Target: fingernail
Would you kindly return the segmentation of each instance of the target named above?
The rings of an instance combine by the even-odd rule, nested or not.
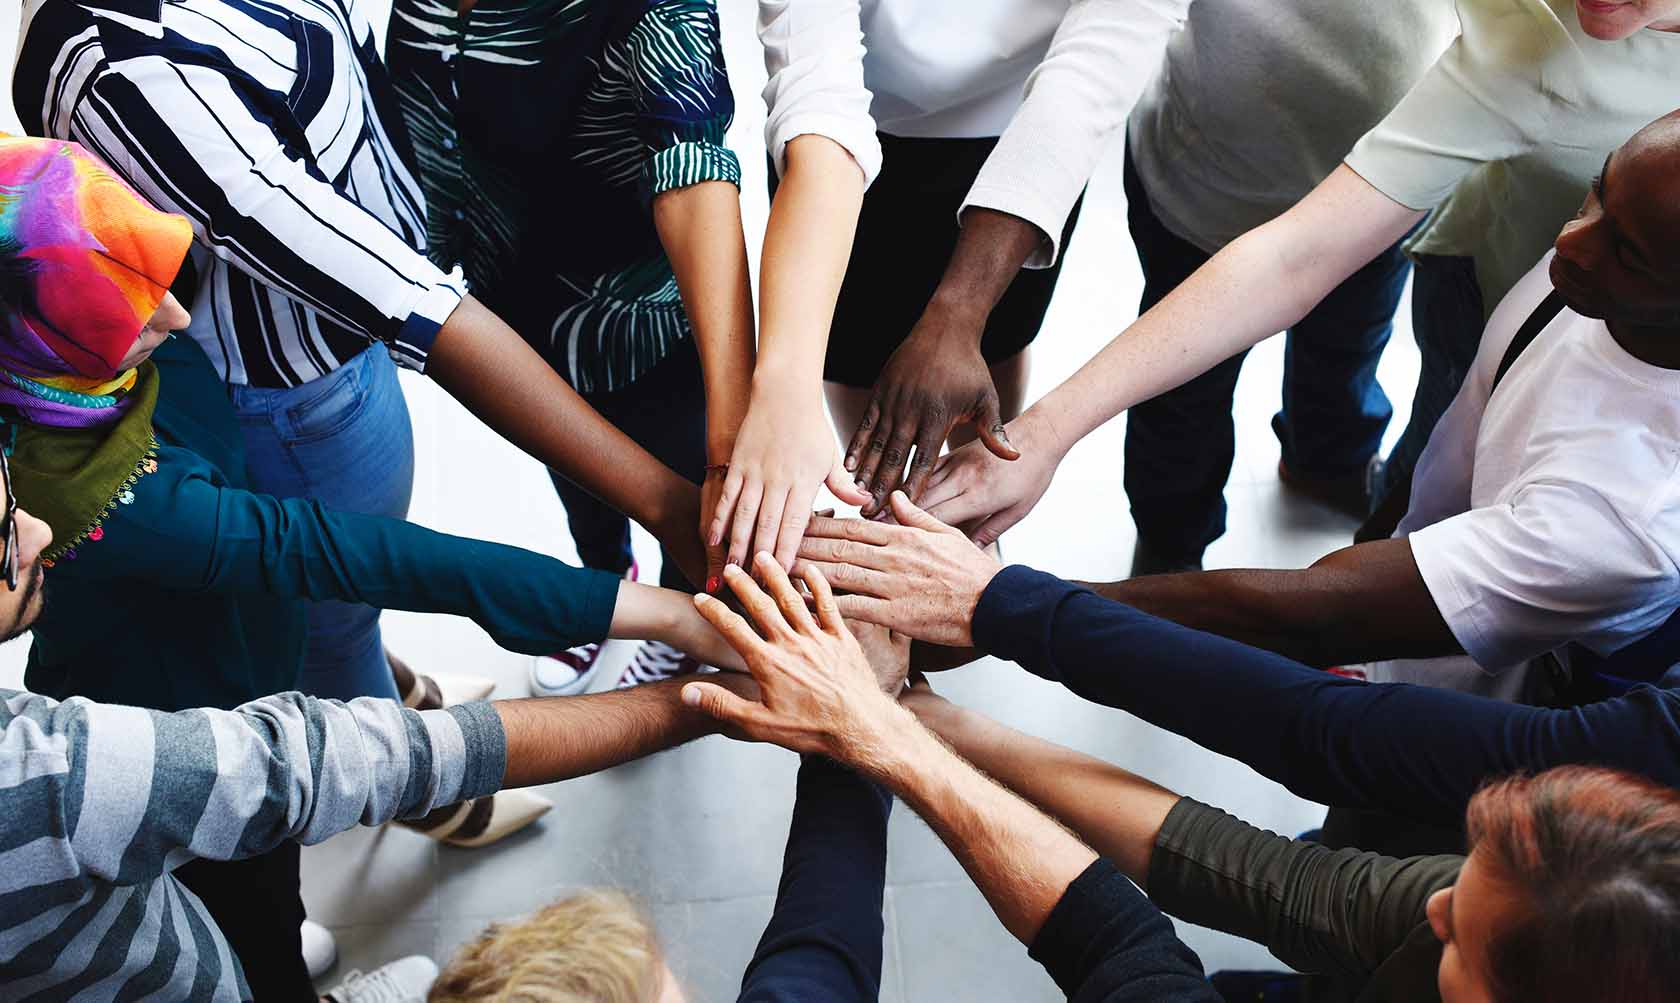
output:
[[[726,560],[726,572],[728,567],[736,567],[739,563],[739,559],[731,554]]]
[[[707,578],[705,585],[705,591],[708,593],[716,592],[720,585],[720,577],[716,575],[712,575]]]
[[[859,491],[867,491],[867,484],[862,478],[855,480],[854,485]]]
[[[857,464],[857,459],[855,455],[847,455],[844,460],[844,467],[848,472],[855,471]]]
[[[708,537],[707,546],[710,547],[715,547],[721,544],[721,531],[715,531]]]
[[[696,687],[690,686],[685,686],[681,692],[681,699],[684,704],[691,707],[699,705],[701,698],[701,693]]]

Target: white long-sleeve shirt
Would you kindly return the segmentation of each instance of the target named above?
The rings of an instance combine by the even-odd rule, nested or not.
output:
[[[1105,148],[1158,66],[1167,40],[1185,19],[1191,0],[759,0],[759,33],[766,59],[767,146],[780,171],[788,142],[802,134],[821,134],[847,149],[872,183],[882,164],[876,131],[911,137],[1002,137],[964,203],[1017,215],[1041,229],[1047,240],[1028,266],[1046,267],[1055,261],[1062,225]]]

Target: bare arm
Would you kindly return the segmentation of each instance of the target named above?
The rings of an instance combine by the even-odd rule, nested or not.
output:
[[[707,469],[702,489],[697,537],[705,537],[724,486],[726,470],[747,408],[755,357],[752,293],[737,187],[727,182],[713,181],[665,191],[652,199],[653,220],[674,272],[695,337],[705,389]],[[708,547],[707,591],[716,589],[723,559],[722,547]]]
[[[1078,372],[1008,425],[1008,434],[1023,458],[1014,462],[1001,460],[972,443],[940,460],[920,503],[943,522],[964,525],[983,519],[975,541],[986,545],[1028,513],[1045,491],[1063,454],[1086,434],[1132,405],[1180,385],[1214,365],[1297,322],[1342,281],[1409,230],[1424,214],[1389,199],[1343,164],[1291,210],[1231,243],[1082,367]]]
[[[609,505],[643,524],[679,557],[684,574],[692,580],[704,580],[705,558],[694,530],[699,514],[699,488],[671,471],[599,415],[513,329],[471,296],[466,296],[439,329],[427,366],[427,374],[482,420],[516,446],[586,488]]]
[[[1460,653],[1462,649],[1443,618],[1420,573],[1407,539],[1389,539],[1342,548],[1303,570],[1232,570],[1145,577],[1110,583],[1086,585],[1098,594],[1174,622],[1264,648],[1310,665],[1323,667],[1396,658],[1426,658]]]
[[[594,773],[719,731],[717,720],[682,703],[679,696],[681,681],[669,681],[609,692],[579,696],[509,700],[494,703],[506,735],[506,767],[502,787],[514,788],[555,782]],[[756,692],[750,679],[720,673],[712,678],[716,685],[744,695]]]
[[[728,542],[728,557],[738,565],[757,551],[769,551],[790,568],[817,492],[825,481],[838,498],[856,504],[865,500],[841,465],[837,441],[824,413],[821,380],[829,327],[848,261],[864,189],[864,174],[845,148],[823,136],[806,133],[786,145],[786,169],[771,209],[764,242],[760,281],[760,344],[747,413],[730,462],[730,470],[706,540],[711,545]]]
[[[925,686],[917,686],[902,701],[923,725],[940,737],[964,760],[1070,828],[1096,851],[1119,867],[1132,881],[1145,888],[1157,835],[1180,796],[1118,767],[1018,731],[939,697]]]

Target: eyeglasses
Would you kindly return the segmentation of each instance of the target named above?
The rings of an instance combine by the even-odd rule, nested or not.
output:
[[[6,505],[4,516],[4,551],[0,555],[0,561],[4,562],[6,583],[10,591],[17,590],[18,576],[17,501],[10,477],[9,458],[15,439],[15,426],[8,423],[5,427],[6,442],[0,450],[0,486],[5,491]]]

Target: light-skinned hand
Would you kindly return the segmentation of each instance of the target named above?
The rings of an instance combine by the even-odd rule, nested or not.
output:
[[[925,490],[916,500],[928,513],[947,524],[969,527],[969,536],[979,547],[989,546],[1027,515],[1045,494],[1066,451],[1031,410],[1007,425],[1008,434],[1019,450],[1019,458],[1010,461],[999,457],[978,440],[954,450],[937,460]]]
[[[814,519],[799,549],[799,569],[814,570],[845,593],[834,599],[842,616],[880,625],[919,641],[955,647],[971,646],[973,614],[981,595],[1002,566],[958,531],[915,506],[902,491],[894,492],[888,502],[897,525],[858,519]]]

